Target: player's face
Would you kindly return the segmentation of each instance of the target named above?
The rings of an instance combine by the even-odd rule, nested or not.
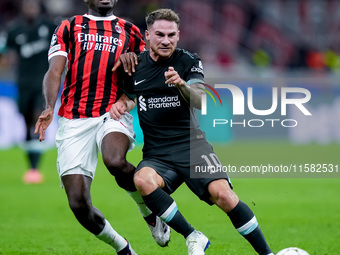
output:
[[[84,0],[88,5],[89,10],[89,14],[96,16],[108,16],[113,14],[113,10],[118,0]]]
[[[170,57],[177,47],[177,43],[179,39],[179,32],[177,24],[175,22],[166,20],[156,20],[152,26],[145,33],[147,41],[148,40],[150,48],[150,54],[152,59],[156,61],[160,59],[166,59]]]

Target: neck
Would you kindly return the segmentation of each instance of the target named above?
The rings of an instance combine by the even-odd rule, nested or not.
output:
[[[96,11],[97,10],[89,9],[88,12],[89,15],[91,15],[99,17],[107,17],[113,15],[113,10],[104,9],[100,9]]]

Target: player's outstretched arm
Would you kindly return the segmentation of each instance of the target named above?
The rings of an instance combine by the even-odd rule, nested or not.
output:
[[[193,84],[189,86],[179,75],[174,69],[173,67],[169,67],[168,71],[165,72],[166,84],[170,84],[170,83],[177,87],[180,91],[183,97],[189,104],[195,108],[200,109],[201,109],[201,97],[204,92],[200,89],[199,88],[200,84]]]
[[[35,134],[39,133],[39,140],[41,141],[45,139],[45,132],[48,127],[51,123],[53,119],[54,108],[57,100],[60,87],[61,79],[62,74],[66,63],[66,58],[63,56],[56,56],[49,60],[49,68],[47,72],[44,77],[43,84],[43,91],[45,99],[45,110],[41,114],[38,119],[35,128]]]
[[[138,64],[138,58],[135,52],[129,52],[127,53],[121,54],[119,58],[112,69],[113,72],[117,71],[118,67],[122,65],[123,65],[124,70],[130,77],[135,71],[135,66],[139,65]]]
[[[117,120],[121,119],[122,115],[124,115],[126,111],[127,112],[131,111],[134,108],[135,104],[135,100],[133,100],[128,97],[124,94],[123,93],[119,99],[118,99],[116,103],[113,104],[111,108],[109,113],[110,113],[111,118]]]

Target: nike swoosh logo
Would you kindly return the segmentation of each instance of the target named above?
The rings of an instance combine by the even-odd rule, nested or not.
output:
[[[138,81],[134,81],[134,85],[136,86],[145,81],[146,79],[142,80],[137,82]]]

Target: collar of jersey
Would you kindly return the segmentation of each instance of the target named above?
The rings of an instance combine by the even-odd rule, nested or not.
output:
[[[87,14],[83,15],[83,16],[88,18],[92,20],[98,21],[109,20],[113,20],[117,18],[115,15],[113,15],[105,17],[100,17]]]

